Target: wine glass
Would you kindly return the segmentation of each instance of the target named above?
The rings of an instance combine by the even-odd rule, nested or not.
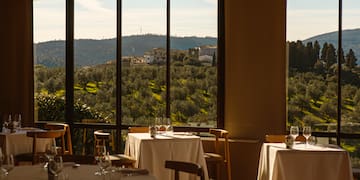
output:
[[[170,118],[165,118],[166,120],[166,133],[169,135],[173,135],[173,128],[172,123]]]
[[[294,140],[294,143],[296,138],[299,134],[299,127],[297,126],[291,126],[290,129],[290,136],[292,136]]]
[[[308,144],[308,140],[311,135],[311,127],[309,126],[304,126],[303,129],[303,135],[306,139],[306,147]]]
[[[103,174],[103,168],[105,165],[104,166],[103,162],[107,153],[106,152],[106,146],[104,145],[98,145],[97,147],[96,145],[95,159],[99,167],[99,168],[94,174],[98,176],[104,175]]]
[[[61,156],[57,156],[53,157],[53,158],[49,160],[48,169],[52,175],[53,174],[56,177],[61,172],[63,168],[63,161]]]
[[[102,175],[106,175],[108,172],[109,171],[105,170],[111,166],[111,160],[109,154],[109,152],[105,152],[107,153],[103,156],[101,158],[99,161],[100,162],[101,172]]]
[[[47,168],[48,164],[48,162],[54,158],[57,154],[57,149],[55,144],[53,143],[49,143],[51,144],[46,144],[45,151],[44,156],[45,154],[46,160],[47,162],[45,163],[43,167],[46,168]]]
[[[8,175],[10,171],[14,168],[14,158],[12,154],[8,155],[3,156],[2,162],[3,160],[2,166],[2,170],[4,174],[4,175]]]

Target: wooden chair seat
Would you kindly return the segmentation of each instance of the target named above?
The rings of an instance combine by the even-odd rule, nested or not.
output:
[[[194,174],[200,177],[201,180],[205,180],[205,178],[202,166],[198,164],[195,163],[178,161],[166,160],[165,163],[165,168],[175,170],[175,180],[179,180],[179,172],[185,172],[189,173]]]
[[[60,138],[62,138],[61,142],[64,144],[61,144],[61,150],[63,155],[67,154],[71,155],[73,154],[72,145],[71,134],[70,130],[70,126],[68,124],[62,123],[48,123],[43,126],[47,129],[54,130],[61,130],[61,129],[65,130],[65,134]]]
[[[94,131],[94,154],[95,156],[98,152],[99,154],[99,147],[103,146],[107,146],[108,144],[111,139],[111,133],[103,131],[104,130],[96,130],[98,131]],[[110,154],[110,158],[113,166],[126,167],[134,167],[136,160],[129,156],[122,154]]]
[[[110,155],[110,159],[112,163],[112,166],[123,167],[123,166],[128,167],[133,167],[135,162],[137,161],[133,158],[124,154],[112,154],[114,155]]]
[[[224,160],[223,156],[219,154],[215,153],[204,153],[204,157],[206,161],[211,163],[212,162],[216,163],[217,162],[223,162]]]
[[[148,133],[149,131],[149,127],[129,127],[128,129],[128,133]]]
[[[269,135],[265,135],[265,142],[270,143],[280,143],[285,142],[286,135],[282,134],[267,134]],[[300,135],[296,137],[296,141],[305,142],[306,142],[306,138],[304,136]]]
[[[45,153],[43,152],[37,152],[37,140],[43,138],[54,138],[52,139],[61,138],[65,134],[65,130],[62,129],[60,130],[39,131],[28,131],[27,134],[28,137],[32,137],[33,139],[32,151],[31,153],[27,153],[16,155],[14,159],[15,159],[15,163],[18,165],[21,162],[31,162],[32,164],[36,164],[39,162],[39,158]]]
[[[204,157],[208,166],[208,168],[212,167],[216,167],[216,175],[215,173],[216,180],[218,180],[222,179],[221,167],[225,166],[227,173],[227,180],[231,180],[231,172],[230,153],[228,137],[228,131],[227,131],[223,129],[211,129],[210,128],[209,133],[215,135],[214,150],[216,151],[212,152],[206,152],[204,153]],[[220,149],[220,139],[223,139],[224,145],[224,149],[223,153],[221,153]]]

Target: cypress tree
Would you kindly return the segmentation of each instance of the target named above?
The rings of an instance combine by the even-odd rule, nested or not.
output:
[[[346,56],[345,63],[345,65],[351,69],[355,67],[357,65],[356,60],[357,62],[357,59],[353,50],[351,49],[350,49]]]

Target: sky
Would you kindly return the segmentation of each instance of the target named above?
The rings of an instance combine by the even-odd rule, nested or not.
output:
[[[206,36],[217,37],[217,0],[171,0],[171,35],[178,36],[195,36],[204,37]],[[116,0],[75,0],[75,24],[74,33],[75,39],[99,39],[114,38],[116,35]],[[123,11],[122,16],[122,35],[149,34],[166,34],[166,0],[122,0],[122,7]],[[65,0],[34,0],[34,42],[42,42],[52,40],[61,40],[65,39]]]
[[[321,34],[338,30],[338,0],[287,0],[287,40],[290,41],[302,40]],[[360,0],[343,0],[343,8],[342,29],[351,29],[360,28]]]

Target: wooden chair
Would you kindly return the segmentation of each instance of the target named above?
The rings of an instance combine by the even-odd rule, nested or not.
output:
[[[269,135],[265,135],[265,142],[270,143],[280,143],[285,142],[285,139],[286,135],[281,134],[273,135],[275,134],[271,134]],[[300,135],[296,137],[296,141],[305,142],[306,142],[306,138],[304,136]]]
[[[222,168],[224,164],[227,172],[227,180],[231,180],[231,170],[230,153],[228,137],[228,131],[221,129],[211,129],[210,128],[209,133],[215,135],[214,150],[216,151],[212,152],[205,152],[205,158],[206,162],[208,165],[212,165],[216,167],[216,179],[218,180],[222,179],[221,168]],[[224,139],[224,155],[221,154],[220,149],[220,139]]]
[[[65,144],[62,144],[62,147],[65,147],[65,149],[62,149],[62,154],[67,154],[71,155],[73,154],[72,145],[71,134],[70,130],[70,126],[68,124],[62,123],[48,123],[43,126],[47,129],[54,130],[61,130],[61,129],[65,130],[65,132],[64,136],[60,137],[62,138],[62,141],[61,142]]]
[[[111,134],[110,132],[106,132],[102,130],[96,130],[98,131],[94,131],[94,154],[95,156],[98,152],[99,154],[99,148],[103,146],[108,146],[109,142],[111,139]],[[136,160],[133,158],[124,154],[111,154],[110,157],[111,161],[113,166],[130,167],[134,167]]]
[[[149,127],[129,127],[128,129],[128,133],[148,133],[149,131]]]
[[[49,138],[57,139],[58,137],[62,142],[62,138],[60,137],[64,136],[65,132],[65,130],[61,129],[62,130],[58,130],[40,131],[28,131],[27,134],[28,137],[32,137],[33,139],[32,153],[28,153],[17,155],[15,157],[16,164],[18,164],[20,162],[30,162],[33,164],[34,164],[38,163],[39,159],[40,156],[44,154],[44,152],[37,152],[37,143],[38,139]],[[61,142],[62,145],[65,143]],[[63,149],[66,147],[62,147]]]
[[[187,162],[177,161],[166,160],[165,163],[165,168],[175,170],[175,180],[179,180],[179,172],[185,172],[189,173],[194,174],[200,177],[201,180],[205,180],[203,169],[199,164]]]
[[[86,150],[86,145],[88,142],[87,143],[88,128],[86,127],[83,128],[82,144],[82,155],[85,156],[90,154],[91,153],[87,153]],[[96,119],[83,119],[82,118],[81,123],[89,124],[93,124],[98,123],[98,120]]]

